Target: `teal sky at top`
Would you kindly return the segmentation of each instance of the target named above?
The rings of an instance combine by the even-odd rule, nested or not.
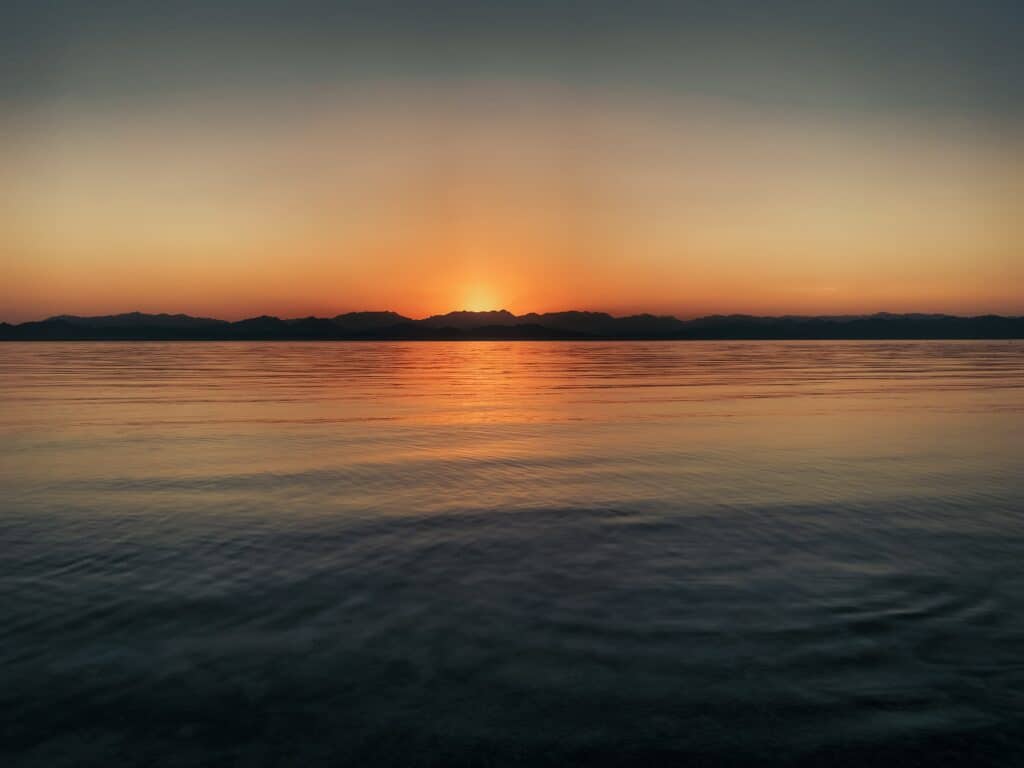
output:
[[[684,1],[492,2],[398,0],[370,2],[269,2],[265,0],[91,3],[17,0],[6,5],[0,32],[0,108],[10,116],[48,109],[98,110],[200,94],[229,100],[255,97],[287,98],[288,93],[389,79],[441,81],[528,79],[628,92],[639,90],[666,98],[691,96],[784,109],[860,113],[876,111],[966,117],[974,121],[1015,123],[1024,112],[1024,90],[1019,86],[1024,63],[1024,3],[1003,1],[805,2],[688,2]]]

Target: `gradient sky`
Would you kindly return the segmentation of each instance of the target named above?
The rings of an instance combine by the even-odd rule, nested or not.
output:
[[[385,308],[416,316],[456,309],[655,311],[690,316],[715,312],[837,313],[885,310],[1024,314],[1024,87],[1024,6],[1019,2],[646,2],[489,2],[401,0],[397,2],[16,2],[5,4],[0,46],[0,320],[19,321],[58,313],[185,312],[233,319],[263,312],[287,316]]]

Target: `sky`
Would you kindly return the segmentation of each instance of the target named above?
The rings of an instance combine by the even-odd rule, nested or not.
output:
[[[689,317],[713,313],[828,314],[891,311],[1024,314],[1024,4],[990,1],[743,2],[378,0],[374,2],[64,2],[6,2],[0,47],[0,321],[17,322],[63,313],[176,312],[235,319],[264,313],[290,317],[388,309],[416,317],[458,309],[647,311]]]

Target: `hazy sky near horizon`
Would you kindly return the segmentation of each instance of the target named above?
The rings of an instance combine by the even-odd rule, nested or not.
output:
[[[457,309],[656,311],[688,316],[713,312],[834,313],[884,310],[1024,313],[1024,88],[1024,6],[1017,2],[729,2],[538,2],[419,1],[375,2],[15,2],[6,4],[0,40],[0,320],[18,321],[66,312],[167,311],[235,318],[264,312],[288,316],[386,308],[414,316]]]

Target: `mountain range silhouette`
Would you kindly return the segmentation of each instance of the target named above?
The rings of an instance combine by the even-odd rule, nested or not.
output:
[[[286,319],[266,315],[235,321],[176,314],[147,314],[139,312],[91,317],[60,315],[43,320],[16,324],[0,323],[0,340],[420,340],[721,339],[993,339],[1024,338],[1024,317],[991,315],[965,317],[941,314],[903,314],[881,313],[866,315],[795,316],[712,315],[684,321],[669,315],[640,314],[616,317],[603,312],[575,311],[517,315],[505,310],[477,312],[457,311],[416,320],[390,311],[351,312],[328,318],[310,317]]]

